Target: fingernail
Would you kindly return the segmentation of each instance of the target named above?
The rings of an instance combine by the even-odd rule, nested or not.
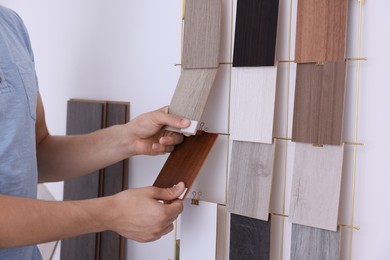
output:
[[[180,183],[177,184],[173,186],[173,187],[178,190],[180,190],[182,184]]]
[[[191,124],[191,121],[187,119],[181,119],[180,122],[181,127],[182,126],[186,126]]]

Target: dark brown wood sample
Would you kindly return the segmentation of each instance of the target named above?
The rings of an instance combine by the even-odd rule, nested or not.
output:
[[[269,260],[270,256],[270,241],[271,219],[268,221],[264,221],[235,214],[231,214],[230,241],[230,260]]]
[[[334,260],[340,260],[340,229],[336,232],[296,224],[292,224],[291,249],[291,260],[311,260],[315,259]]]
[[[129,103],[116,102],[78,100],[71,100],[68,102],[67,131],[67,135],[80,134],[85,134],[107,127],[128,122],[129,114]],[[77,200],[88,199],[112,195],[121,191],[127,187],[127,167],[128,161],[124,160],[115,164],[82,177],[64,182],[64,200]],[[61,252],[61,259],[97,259],[101,260],[108,259],[124,259],[124,239],[114,232],[106,231],[107,232],[88,234],[68,239],[62,241]]]
[[[218,136],[218,134],[202,132],[198,131],[197,135],[188,137],[179,145],[176,146],[174,151],[170,155],[159,174],[153,185],[154,186],[162,188],[166,188],[171,187],[181,181],[183,181],[187,189],[187,193],[189,191],[201,168]]]
[[[275,53],[278,16],[279,0],[238,0],[237,3],[236,24],[235,35],[233,61],[233,66],[236,67],[261,66],[274,66],[275,62]]]
[[[68,101],[67,122],[67,134],[69,135],[89,133],[103,128],[105,123],[104,116],[105,106],[105,102],[82,102],[71,100]],[[97,244],[97,233],[92,233],[62,240],[61,245],[61,259],[84,260],[94,260],[97,256],[96,244]],[[95,198],[99,197],[99,190],[100,176],[99,171],[96,171],[80,178],[69,180],[64,182],[64,200],[78,200]]]
[[[341,62],[328,62],[323,65],[309,64],[297,64],[297,71],[294,108],[292,141],[320,144],[340,145],[342,141],[342,136],[343,124],[346,71],[346,61]]]
[[[185,69],[212,68],[217,68],[219,65],[219,54],[221,33],[222,1],[220,0],[186,0],[185,5],[184,32],[183,43],[182,66]]]
[[[128,160],[124,160],[105,168],[103,176],[103,185],[102,196],[109,196],[117,193],[127,188],[127,180]],[[99,253],[100,260],[124,259],[124,254],[125,242],[123,237],[112,231],[105,231],[100,234],[100,255]],[[114,126],[114,125],[127,123],[129,118],[129,105],[122,103],[107,102],[106,111],[106,127]]]
[[[342,61],[345,59],[346,45],[347,19],[348,0],[299,0],[298,3],[296,37],[295,61],[301,63],[327,61]]]

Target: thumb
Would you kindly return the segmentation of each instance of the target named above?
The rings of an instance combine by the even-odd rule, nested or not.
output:
[[[179,182],[179,183],[169,188],[159,188],[155,190],[154,198],[158,200],[170,201],[174,200],[178,198],[182,195],[185,190],[185,186],[183,182]]]

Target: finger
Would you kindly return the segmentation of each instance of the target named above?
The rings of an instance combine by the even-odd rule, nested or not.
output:
[[[159,139],[159,143],[163,145],[169,146],[171,145],[175,145],[183,142],[184,138],[185,137],[181,134],[178,134],[176,133],[168,136],[164,136]]]
[[[166,146],[156,143],[152,145],[152,149],[154,153],[160,154],[172,152],[174,150],[174,146],[172,145],[170,146]]]
[[[174,226],[172,223],[162,231],[161,236],[163,236],[171,232],[172,230],[173,232]]]
[[[153,195],[154,199],[166,201],[171,201],[176,199],[184,192],[185,188],[185,186],[183,182],[179,182],[179,183],[169,188],[158,188],[154,189],[154,193]]]
[[[152,120],[158,125],[165,126],[163,125],[170,126],[176,128],[182,129],[183,128],[187,128],[190,126],[191,122],[190,120],[176,115],[170,114],[168,112],[168,107],[164,107],[154,112],[156,113],[152,113]]]

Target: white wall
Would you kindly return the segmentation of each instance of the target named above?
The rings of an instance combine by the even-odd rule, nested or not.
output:
[[[30,1],[12,0],[0,0],[0,3],[17,11],[24,20],[29,30],[35,54],[41,94],[45,105],[48,126],[52,134],[65,134],[66,102],[69,98],[80,98],[131,101],[131,118],[169,103],[180,73],[180,68],[172,65],[180,62],[181,0],[165,1],[149,0],[135,1],[113,0],[109,1],[97,0],[69,0],[65,1],[43,0]],[[362,230],[353,232],[353,260],[385,260],[390,259],[388,244],[390,240],[390,225],[387,217],[390,213],[390,204],[386,202],[390,196],[390,171],[388,165],[390,153],[390,141],[386,139],[390,130],[390,122],[386,113],[390,112],[388,73],[390,34],[386,32],[390,25],[390,2],[386,0],[366,1],[364,6],[363,27],[362,56],[370,58],[367,62],[362,62],[361,75],[360,111],[358,139],[366,145],[358,148],[356,184],[355,223]],[[142,157],[132,158],[130,162],[130,187],[151,185],[159,171],[166,157]],[[128,246],[128,259],[161,259],[162,255],[169,254],[174,238],[174,233],[159,242],[142,245],[129,241]],[[350,62],[347,90],[345,139],[353,140],[355,84],[356,86],[356,63]],[[347,223],[349,219],[352,166],[352,146],[347,151],[346,165],[344,170],[340,220]],[[350,9],[347,56],[356,58],[358,0],[349,0]],[[284,259],[289,259],[289,224],[286,219],[286,233],[284,243]],[[348,259],[348,229],[343,234],[343,259]],[[286,42],[288,18],[281,19],[284,28],[278,34]],[[281,15],[288,15],[289,0],[281,0]],[[50,185],[57,198],[62,198],[62,185]],[[280,44],[279,51],[281,57],[286,58],[286,44]],[[283,120],[283,110],[278,108],[276,120]],[[288,184],[291,179],[291,155],[288,164]],[[275,131],[283,132],[282,122],[278,122]],[[293,0],[293,9],[295,14],[296,0]],[[293,74],[289,82],[294,82]],[[276,177],[276,181],[280,181],[280,177]],[[274,205],[276,211],[279,207]]]

